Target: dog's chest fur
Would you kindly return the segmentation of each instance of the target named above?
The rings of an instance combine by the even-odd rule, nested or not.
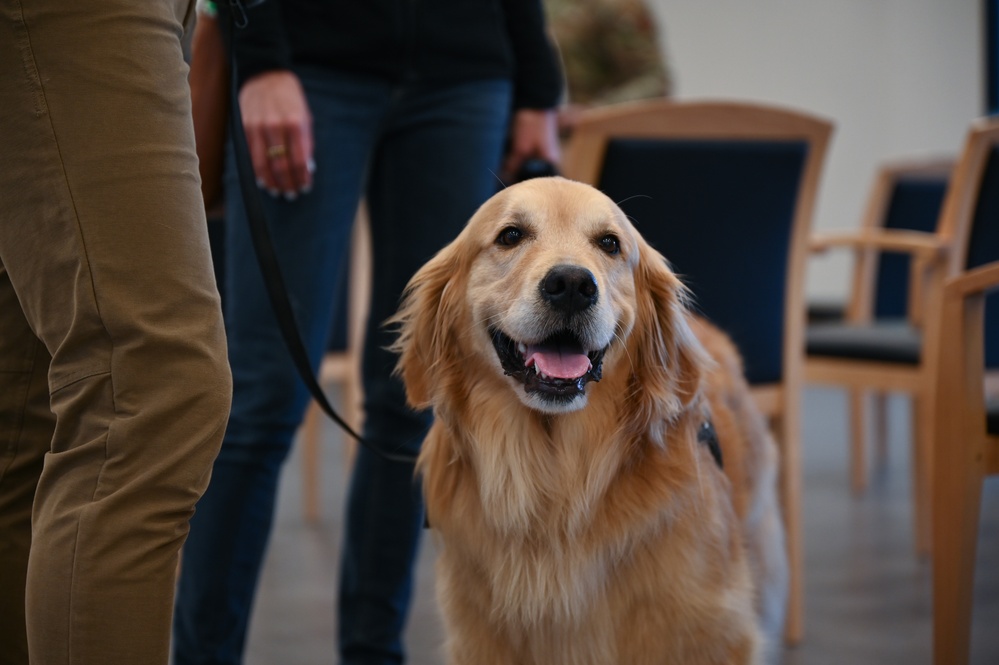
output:
[[[678,466],[660,459],[642,464],[635,448],[620,439],[613,417],[582,420],[539,418],[517,406],[502,415],[498,423],[479,420],[473,428],[448,432],[439,422],[427,443],[437,445],[436,437],[461,438],[466,456],[442,467],[428,468],[428,505],[432,522],[439,513],[444,541],[442,568],[480,570],[478,602],[494,623],[550,641],[584,636],[590,650],[607,655],[613,650],[617,623],[628,618],[627,608],[636,599],[619,597],[616,587],[624,575],[648,576],[665,574],[649,558],[672,556],[663,546],[676,510],[689,510],[697,504],[689,488],[652,479],[658,465]],[[478,513],[472,520],[463,514],[460,529],[449,529],[449,512]],[[435,501],[434,484],[453,484],[446,500]],[[682,591],[684,581],[667,581],[667,586]],[[594,420],[611,424],[603,429],[592,429]],[[692,453],[688,450],[676,450],[680,458]]]

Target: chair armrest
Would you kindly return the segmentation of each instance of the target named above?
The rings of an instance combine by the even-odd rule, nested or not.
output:
[[[942,258],[948,246],[935,234],[917,231],[903,230],[867,229],[852,233],[816,234],[810,241],[810,249],[814,252],[823,252],[835,247],[848,247],[859,250],[868,249],[883,251],[908,253],[932,260]]]
[[[969,296],[987,291],[992,288],[999,287],[999,260],[965,272],[947,281],[945,285],[945,299],[962,299]]]

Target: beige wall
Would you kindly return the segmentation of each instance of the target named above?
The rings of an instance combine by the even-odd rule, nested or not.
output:
[[[982,80],[980,0],[648,0],[659,24],[665,56],[674,77],[677,98],[736,97],[780,103],[817,113],[835,121],[836,128],[818,202],[816,229],[827,230],[856,227],[876,164],[888,159],[955,153],[970,121],[984,109]],[[850,260],[846,254],[836,254],[811,261],[807,289],[812,299],[836,299],[846,296]]]

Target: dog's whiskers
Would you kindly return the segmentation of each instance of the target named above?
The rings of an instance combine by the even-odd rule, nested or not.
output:
[[[484,323],[487,329],[492,327],[494,323],[502,320],[502,314],[496,314],[486,318],[482,323]],[[480,322],[478,321],[473,321],[468,324],[462,332],[464,334],[474,330],[480,326]]]
[[[634,194],[623,199],[615,202],[619,207],[623,203],[633,199],[640,198],[645,198],[653,201],[653,196],[646,194]]]
[[[490,173],[500,184],[502,189],[506,189],[508,185],[498,176],[498,174],[491,169],[488,169]]]
[[[613,338],[620,342],[620,344],[626,355],[629,366],[634,370],[635,366],[634,360],[631,355],[627,345],[625,339],[619,331],[615,330],[613,334]]]
[[[617,206],[633,199],[642,198],[650,200],[654,200],[653,196],[645,194],[635,194],[617,202]],[[633,222],[635,222],[631,215],[626,214],[627,218]]]

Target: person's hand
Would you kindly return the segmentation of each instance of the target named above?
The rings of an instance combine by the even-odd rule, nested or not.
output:
[[[513,179],[525,160],[533,158],[543,159],[557,166],[561,158],[558,138],[557,115],[554,110],[520,109],[514,115],[511,131],[510,149],[504,164],[504,172],[508,179]]]
[[[312,118],[302,86],[296,75],[287,70],[273,70],[254,76],[244,83],[239,93],[239,102],[245,132],[258,185],[275,196],[282,194],[289,199],[294,199],[300,193],[307,193],[311,188],[314,168],[313,149]]]

